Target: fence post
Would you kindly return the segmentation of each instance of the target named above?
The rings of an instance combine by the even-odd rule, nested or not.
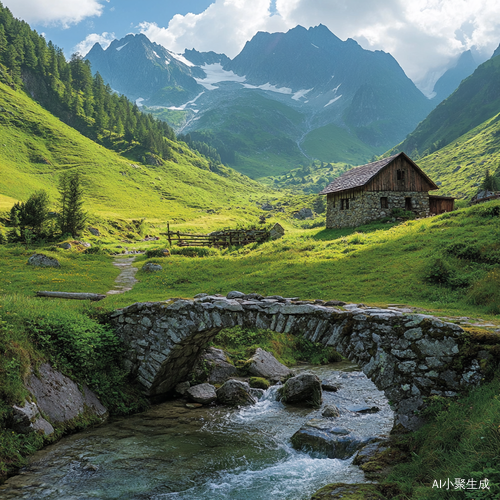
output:
[[[172,246],[171,239],[169,224],[168,222],[167,224],[167,233],[169,245],[170,247]]]

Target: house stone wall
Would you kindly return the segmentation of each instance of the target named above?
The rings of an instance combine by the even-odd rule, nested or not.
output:
[[[391,211],[396,208],[405,209],[405,198],[409,196],[412,200],[412,211],[419,217],[425,217],[429,215],[429,196],[427,192],[382,191],[372,192],[366,192],[360,191],[351,198],[349,198],[349,209],[341,210],[341,204],[338,198],[338,193],[336,198],[332,195],[328,195],[327,202],[326,228],[331,228],[354,227],[365,224],[371,221],[377,220],[391,215]],[[381,208],[381,197],[387,197],[388,201],[388,209]]]

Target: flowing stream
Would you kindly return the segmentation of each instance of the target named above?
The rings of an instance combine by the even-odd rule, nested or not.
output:
[[[305,422],[313,418],[320,418],[325,405],[336,405],[340,410],[340,416],[335,419],[335,425],[344,427],[362,436],[382,436],[388,434],[393,424],[393,414],[383,394],[352,364],[343,362],[321,367],[300,366],[297,371],[310,371],[340,387],[337,392],[323,392],[323,408],[316,410],[285,406],[276,400],[276,386],[269,389],[256,405],[235,409],[218,406],[188,409],[183,400],[167,401],[133,417],[114,419],[104,425],[66,437],[34,455],[29,466],[0,486],[0,499],[44,499],[48,500],[119,499],[156,500],[165,499],[296,500],[309,499],[311,494],[329,482],[364,482],[363,473],[349,460],[328,459],[319,455],[293,450],[289,439]],[[358,414],[348,409],[360,404],[379,407],[380,412],[372,414]]]

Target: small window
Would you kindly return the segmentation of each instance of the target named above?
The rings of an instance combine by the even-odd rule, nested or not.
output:
[[[400,170],[397,170],[397,180],[399,180],[404,181],[405,177],[405,172],[406,171],[398,169]]]
[[[412,210],[412,198],[410,197],[406,197],[405,200],[405,210],[410,211]]]
[[[380,201],[381,208],[386,209],[388,208],[388,197],[382,197],[381,196]]]
[[[342,210],[346,210],[349,209],[349,199],[347,198],[345,199],[341,199],[341,205],[340,209]]]

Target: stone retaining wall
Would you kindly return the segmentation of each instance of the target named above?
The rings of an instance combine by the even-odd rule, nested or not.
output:
[[[235,326],[254,327],[303,336],[312,341],[333,347],[350,360],[359,364],[364,372],[387,397],[392,403],[397,415],[396,421],[408,428],[416,428],[420,422],[414,413],[423,406],[423,397],[433,395],[452,396],[462,389],[479,383],[482,377],[480,364],[476,358],[466,353],[467,336],[460,326],[420,314],[406,314],[395,309],[379,309],[347,305],[342,309],[324,304],[317,304],[279,297],[263,297],[256,294],[246,295],[239,292],[231,292],[228,297],[199,295],[193,300],[173,299],[162,302],[137,303],[112,313],[111,320],[127,348],[124,361],[129,372],[135,376],[148,396],[156,396],[170,392],[177,383],[186,379],[200,351],[221,329]]]

